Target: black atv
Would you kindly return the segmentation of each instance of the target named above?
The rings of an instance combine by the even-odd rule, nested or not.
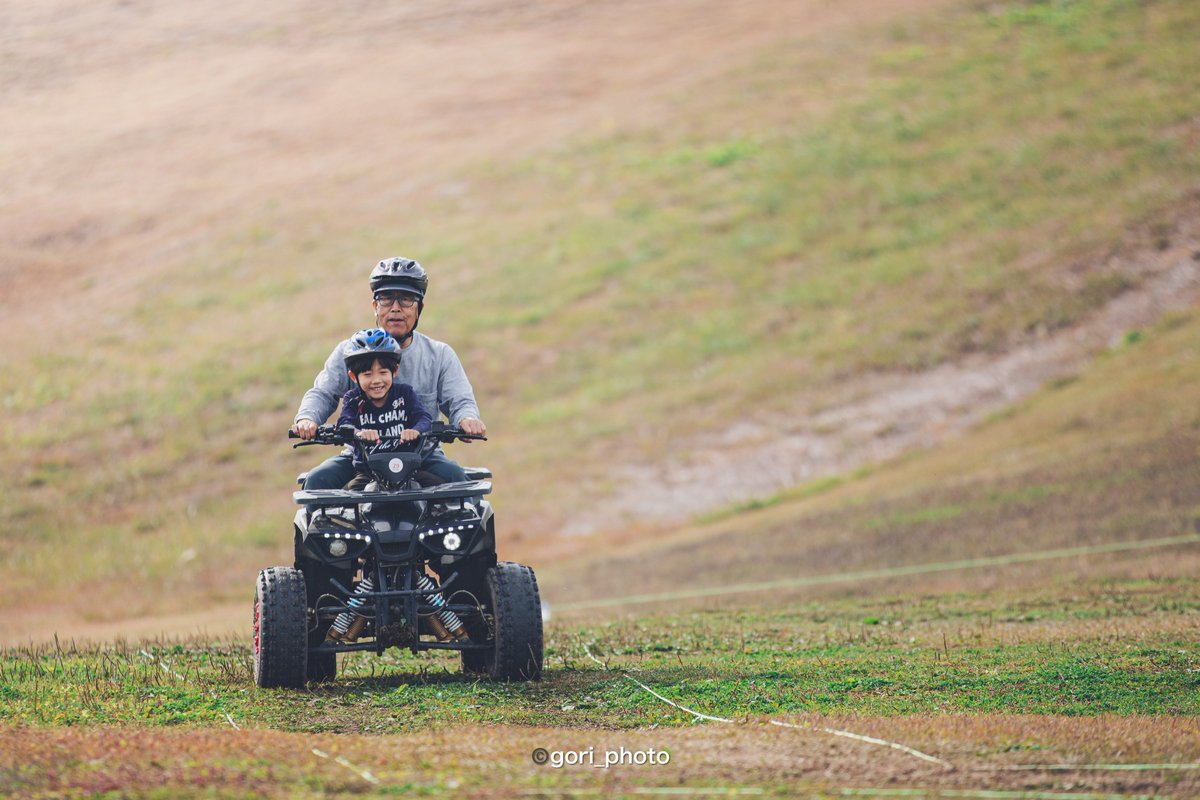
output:
[[[303,687],[307,681],[331,680],[336,676],[336,653],[363,650],[382,653],[388,648],[459,650],[465,672],[485,674],[496,680],[537,680],[543,667],[543,631],[539,593],[533,569],[520,564],[497,561],[493,511],[483,496],[491,492],[490,470],[468,469],[466,482],[442,483],[418,467],[439,442],[484,438],[435,422],[433,430],[398,452],[369,453],[350,427],[320,427],[315,438],[294,447],[319,444],[355,447],[367,462],[374,479],[362,489],[300,490],[293,495],[300,508],[295,517],[295,567],[273,567],[259,572],[254,603],[254,675],[258,687]]]

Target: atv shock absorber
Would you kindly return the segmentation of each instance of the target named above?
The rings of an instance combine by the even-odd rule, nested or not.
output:
[[[441,594],[432,594],[428,596],[429,603],[437,609],[428,619],[430,626],[434,631],[439,642],[462,641],[470,638],[460,618],[446,606],[446,601]],[[416,577],[416,585],[422,592],[435,592],[438,588],[430,578],[423,573],[418,573]]]
[[[373,591],[373,580],[369,577],[365,577],[359,583],[355,590],[355,594],[347,603],[347,610],[338,615],[326,635],[326,642],[342,641],[347,642],[353,642],[357,640],[366,622],[366,618],[360,615],[357,610],[365,604],[365,594]]]

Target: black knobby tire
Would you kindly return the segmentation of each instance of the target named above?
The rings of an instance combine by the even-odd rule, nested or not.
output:
[[[541,605],[535,574],[528,566],[510,562],[499,562],[487,572],[487,578],[494,624],[494,648],[484,652],[488,675],[494,680],[511,681],[540,680],[543,666],[543,635]]]
[[[307,679],[307,653],[308,647],[306,599],[304,577],[300,571],[287,567],[274,567],[260,571],[257,581],[254,612],[254,674],[256,685],[262,688],[303,688]]]

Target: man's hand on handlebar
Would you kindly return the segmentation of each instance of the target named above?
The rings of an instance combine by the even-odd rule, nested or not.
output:
[[[459,421],[459,426],[465,433],[480,436],[486,436],[487,432],[486,425],[479,419],[472,417],[466,417]],[[470,442],[469,438],[461,441]]]
[[[288,429],[288,438],[305,440],[292,446],[297,447],[312,445],[350,444],[355,437],[355,429],[349,425],[340,427],[330,426],[319,426],[309,420],[301,420]]]
[[[308,419],[301,419],[294,424],[291,430],[300,438],[306,440],[312,440],[316,436],[318,427],[317,423]]]

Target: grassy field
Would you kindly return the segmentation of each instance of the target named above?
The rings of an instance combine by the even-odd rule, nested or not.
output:
[[[246,640],[215,637],[0,645],[0,795],[60,797],[583,796],[1180,797],[1200,795],[1200,549],[1200,314],[1192,307],[1116,333],[1071,370],[958,434],[778,491],[772,486],[733,506],[697,501],[679,523],[622,524],[614,514],[591,535],[560,536],[572,508],[601,512],[635,468],[689,466],[699,440],[737,439],[736,422],[783,436],[883,379],[1002,357],[1078,331],[1102,310],[1200,258],[1188,239],[1200,194],[1200,5],[1184,0],[1056,0],[1052,2],[954,3],[942,10],[810,36],[785,32],[700,84],[657,98],[643,125],[600,126],[517,158],[487,157],[457,172],[420,204],[398,191],[350,219],[309,198],[262,205],[91,305],[92,332],[66,362],[33,330],[0,356],[0,546],[0,621],[37,620],[45,641],[62,619],[115,624],[229,602],[245,605],[257,569],[290,560],[291,479],[317,459],[282,438],[298,399],[334,342],[367,322],[363,264],[404,242],[436,275],[422,330],[455,344],[475,383],[494,441],[451,452],[495,470],[503,556],[532,562],[551,607],[545,679],[529,686],[467,679],[452,658],[394,653],[345,659],[340,680],[301,692],[255,690]],[[534,749],[599,758],[621,749],[669,753],[669,764],[536,765]]]
[[[5,651],[0,659],[1,705],[10,746],[0,764],[0,790],[20,795],[121,785],[128,796],[237,796],[238,791],[284,797],[339,790],[381,797],[400,791],[520,794],[580,789],[632,791],[642,784],[732,787],[836,795],[843,789],[870,788],[891,768],[890,785],[935,791],[990,788],[1191,793],[1195,776],[1166,767],[1199,760],[1200,650],[1195,642],[1200,604],[1192,581],[1087,581],[1061,591],[966,593],[920,597],[863,592],[859,599],[795,603],[770,609],[662,614],[587,624],[553,623],[548,630],[546,679],[533,685],[493,684],[464,677],[452,659],[389,653],[381,658],[359,654],[344,663],[341,680],[302,692],[253,690],[246,645],[183,641],[96,648],[68,644]],[[536,766],[529,756],[534,746],[565,750],[667,749],[672,763],[648,767]],[[1108,763],[1161,765],[1123,775],[1085,768]],[[314,750],[342,756],[361,773],[322,759]],[[135,755],[137,741],[154,741],[151,753]],[[705,766],[710,746],[725,753]],[[863,764],[878,757],[890,766]]]

